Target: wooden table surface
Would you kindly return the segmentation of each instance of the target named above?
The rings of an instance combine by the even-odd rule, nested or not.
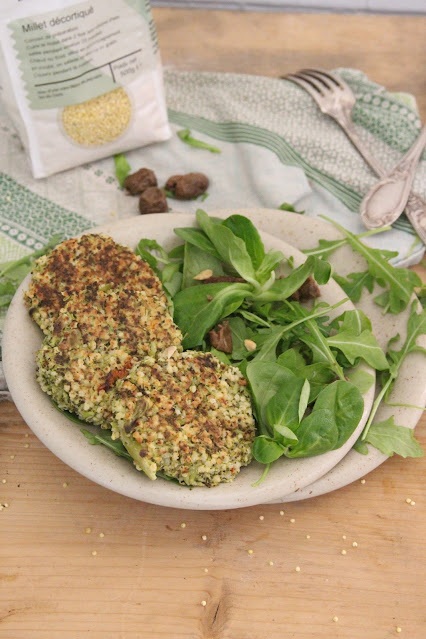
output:
[[[254,507],[241,510],[210,512],[179,511],[132,501],[91,483],[60,462],[32,434],[10,402],[0,405],[0,612],[0,639],[9,639],[334,639],[386,639],[396,636],[418,639],[426,636],[425,583],[424,579],[426,518],[425,497],[426,460],[392,458],[365,478],[336,492],[300,503]],[[178,68],[252,73],[276,76],[307,66],[359,68],[390,89],[410,91],[417,96],[423,119],[426,115],[424,18],[387,16],[276,14],[158,9],[154,11],[164,64]],[[426,448],[426,420],[417,428],[417,436]],[[414,506],[405,502],[408,497],[416,502]]]

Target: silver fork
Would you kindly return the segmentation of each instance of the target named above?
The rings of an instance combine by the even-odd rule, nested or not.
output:
[[[386,175],[386,171],[370,150],[359,137],[354,126],[351,115],[356,99],[348,85],[339,77],[325,71],[314,69],[305,69],[295,74],[288,74],[284,78],[296,84],[308,92],[315,101],[323,113],[328,115],[338,122],[354,146],[374,172],[381,178]],[[411,193],[406,204],[405,213],[421,240],[426,244],[426,204],[418,195]]]

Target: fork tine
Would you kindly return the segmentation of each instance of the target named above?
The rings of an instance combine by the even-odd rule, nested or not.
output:
[[[301,76],[298,72],[297,74],[289,74],[285,76],[285,79],[289,80],[297,84],[306,91],[317,101],[321,96],[321,89],[316,85],[312,79],[305,76]]]
[[[350,88],[343,79],[329,72],[323,70],[317,69],[305,69],[301,72],[311,74],[320,79],[331,89],[338,87],[343,91],[345,91],[349,94],[352,94],[352,90]],[[326,80],[328,80],[329,84],[326,83]],[[332,86],[329,85],[332,83]]]
[[[332,88],[338,87],[343,88],[343,84],[340,81],[340,79],[328,72],[324,71],[320,69],[303,69],[302,72],[313,76],[319,80],[323,81],[327,87]]]
[[[318,95],[318,92],[322,97],[325,89],[329,90],[328,86],[324,84],[324,82],[312,75],[301,71],[296,73],[295,76],[303,80],[313,87],[316,91]]]

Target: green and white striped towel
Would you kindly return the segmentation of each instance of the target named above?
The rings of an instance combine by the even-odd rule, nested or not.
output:
[[[185,145],[175,134],[169,141],[128,152],[127,158],[133,170],[147,166],[156,172],[160,186],[170,175],[194,171],[204,172],[210,179],[209,196],[202,205],[203,209],[255,207],[277,208],[285,201],[305,210],[308,216],[329,215],[354,232],[363,232],[358,212],[360,201],[376,179],[335,121],[322,114],[308,94],[290,82],[258,76],[166,70],[164,75],[170,121],[173,131],[189,127],[193,135],[221,149],[220,155]],[[137,199],[127,196],[119,187],[115,176],[113,158],[108,158],[40,180],[32,178],[24,150],[9,120],[0,106],[0,262],[18,258],[40,247],[58,232],[66,238],[103,223],[138,214]],[[353,115],[360,136],[371,148],[385,168],[391,168],[411,145],[419,133],[420,123],[414,99],[406,94],[391,94],[356,70],[340,69],[341,74],[354,91],[357,101]],[[404,216],[394,224],[393,230],[373,237],[370,244],[399,251],[395,264],[406,265],[420,261],[424,248]],[[420,163],[414,184],[415,191],[426,199],[426,160]],[[201,202],[178,202],[176,208],[184,212],[195,211]]]

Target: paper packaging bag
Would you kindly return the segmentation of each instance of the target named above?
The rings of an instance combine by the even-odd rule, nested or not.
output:
[[[107,156],[170,138],[162,79],[162,72],[155,29],[148,0],[94,0],[78,3],[72,0],[35,0],[20,2],[16,0],[0,0],[0,95],[29,156],[34,177],[40,178]]]

